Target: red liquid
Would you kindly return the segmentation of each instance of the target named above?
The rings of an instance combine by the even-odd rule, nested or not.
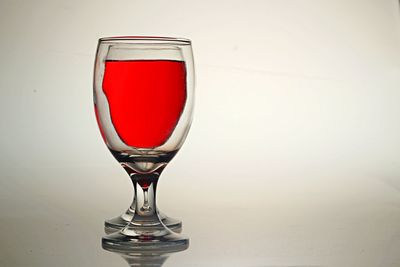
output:
[[[110,60],[105,62],[105,70],[103,82],[103,90],[108,100],[112,122],[119,136],[125,144],[139,148],[149,148],[159,146],[166,142],[172,133],[179,119],[184,107],[186,99],[186,70],[184,62],[180,61],[166,60],[130,60],[120,61]]]

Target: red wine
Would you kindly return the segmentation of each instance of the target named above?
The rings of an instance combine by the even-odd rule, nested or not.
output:
[[[160,146],[166,142],[172,133],[182,113],[186,100],[186,70],[184,61],[162,60],[107,60],[105,63],[105,70],[103,82],[103,90],[108,100],[112,123],[122,141],[127,145],[139,148],[148,148]]]

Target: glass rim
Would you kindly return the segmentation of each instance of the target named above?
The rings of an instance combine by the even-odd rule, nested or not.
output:
[[[186,38],[170,37],[150,36],[113,36],[111,37],[105,37],[99,38],[99,43],[110,43],[131,44],[166,44],[191,45],[191,40],[190,40]]]

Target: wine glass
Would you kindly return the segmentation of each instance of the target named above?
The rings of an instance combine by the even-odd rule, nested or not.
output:
[[[111,250],[115,248],[119,250],[164,251],[184,249],[188,246],[188,238],[173,232],[165,226],[158,212],[156,204],[156,191],[158,179],[163,170],[180,149],[188,133],[191,124],[194,99],[194,68],[191,41],[187,39],[163,37],[134,37],[114,37],[100,38],[98,45],[94,73],[94,96],[95,112],[100,131],[104,141],[111,152],[128,174],[133,184],[135,194],[129,223],[120,231],[103,237],[102,243],[104,248]]]

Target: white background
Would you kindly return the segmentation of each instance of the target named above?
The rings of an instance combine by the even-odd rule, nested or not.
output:
[[[56,264],[56,255],[69,255],[66,251],[85,261],[91,246],[70,247],[77,224],[83,229],[101,228],[104,219],[117,215],[127,208],[131,199],[130,180],[102,142],[95,120],[92,101],[93,62],[98,37],[121,35],[145,35],[185,37],[192,39],[197,77],[195,119],[185,145],[164,172],[159,185],[159,203],[162,210],[172,216],[183,219],[186,234],[190,236],[192,253],[180,260],[184,266],[206,246],[208,259],[225,261],[234,254],[239,260],[245,258],[249,249],[265,264],[312,264],[332,266],[399,266],[400,230],[400,24],[399,2],[393,0],[376,0],[186,1],[86,1],[0,0],[0,146],[0,262],[5,266],[37,266]],[[57,233],[52,242],[45,238],[50,229]],[[252,248],[251,242],[262,242],[262,246]],[[71,225],[67,232],[56,227]],[[227,243],[233,247],[221,254]]]

